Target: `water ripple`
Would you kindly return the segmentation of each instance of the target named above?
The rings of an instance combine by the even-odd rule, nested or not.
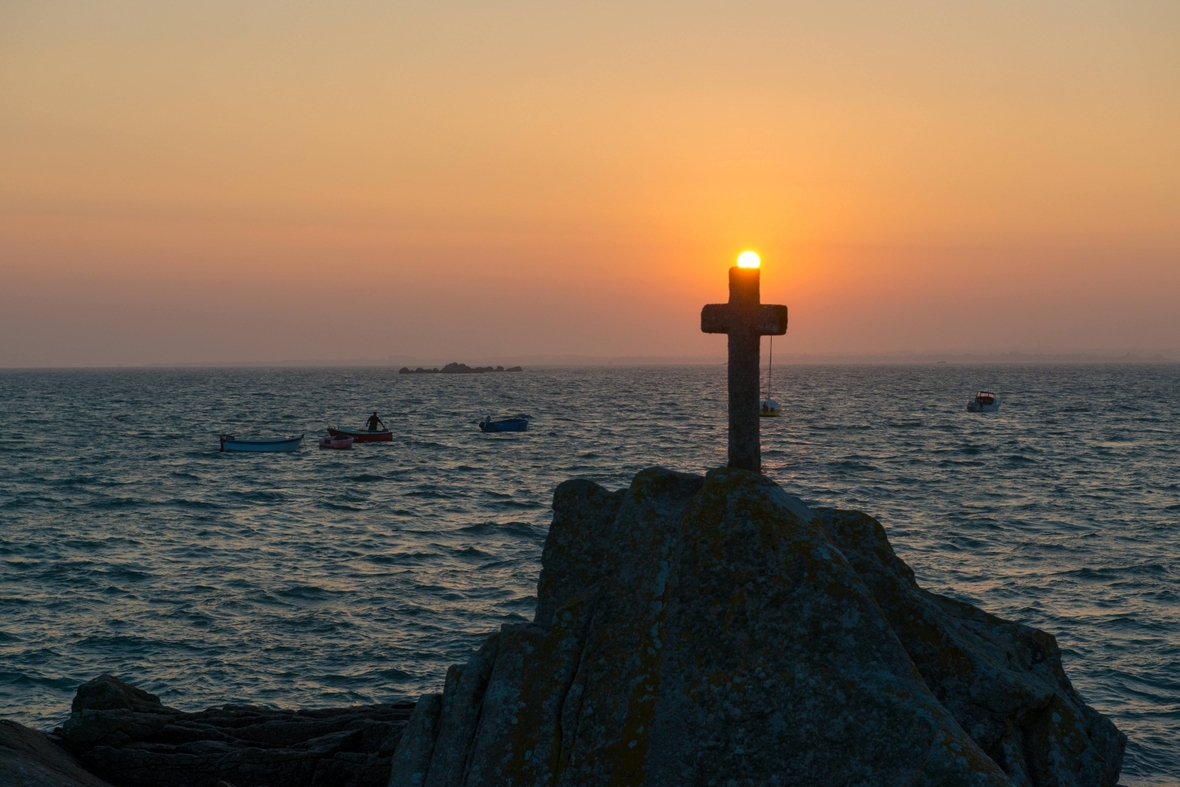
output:
[[[553,490],[566,477],[589,477],[616,488],[653,463],[698,473],[725,461],[725,376],[721,367],[530,370],[521,375],[400,376],[388,369],[18,371],[0,373],[0,714],[43,728],[61,722],[78,684],[103,672],[116,672],[188,710],[232,701],[297,706],[397,700],[438,688],[447,665],[464,659],[492,629],[530,616]],[[1173,784],[1180,767],[1180,463],[1180,370],[1176,367],[787,367],[779,378],[784,417],[762,421],[766,472],[809,502],[863,509],[877,516],[925,586],[1055,633],[1077,690],[1131,735],[1123,784]],[[358,424],[375,408],[396,433],[396,442],[320,452],[311,440],[328,424]],[[217,434],[308,434],[304,450],[294,455],[240,456],[219,454]],[[484,436],[474,424],[487,413],[533,415],[528,433]],[[997,414],[968,415],[965,399],[980,386],[998,388],[1005,402]],[[35,443],[12,436],[51,425],[60,439]]]

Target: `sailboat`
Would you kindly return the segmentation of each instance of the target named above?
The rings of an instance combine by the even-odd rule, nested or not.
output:
[[[777,417],[781,415],[781,408],[778,402],[771,397],[771,389],[773,358],[773,336],[771,334],[766,393],[766,397],[760,401],[759,410],[760,417]]]

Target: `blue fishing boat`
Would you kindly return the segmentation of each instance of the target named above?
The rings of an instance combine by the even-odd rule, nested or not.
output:
[[[530,420],[528,416],[517,416],[509,418],[493,420],[490,415],[484,420],[479,423],[479,428],[484,432],[517,432],[526,431]]]
[[[299,450],[304,434],[297,437],[272,440],[243,440],[235,438],[234,435],[221,435],[220,440],[221,452],[291,452]]]

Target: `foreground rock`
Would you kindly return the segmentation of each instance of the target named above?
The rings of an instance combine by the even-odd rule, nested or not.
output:
[[[80,686],[69,719],[59,731],[65,745],[87,769],[119,787],[217,787],[222,782],[239,787],[384,787],[390,776],[390,761],[414,704],[408,703],[297,711],[279,711],[247,706],[226,706],[189,714],[162,705],[157,697],[106,675]]]
[[[918,588],[911,570],[893,553],[880,523],[858,512],[810,509],[759,475],[725,468],[702,478],[655,469],[638,474],[629,489],[611,493],[587,481],[565,482],[556,491],[554,520],[546,543],[534,624],[503,626],[466,665],[450,668],[443,693],[422,697],[394,757],[390,787],[480,785],[938,785],[1103,786],[1117,784],[1126,737],[1080,698],[1065,676],[1054,637]]]
[[[0,785],[7,787],[110,787],[110,785],[82,769],[71,755],[55,744],[50,736],[10,721],[0,720]]]

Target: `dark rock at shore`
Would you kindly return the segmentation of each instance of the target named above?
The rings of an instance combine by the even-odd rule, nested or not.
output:
[[[894,554],[881,524],[861,512],[811,509],[767,479],[742,470],[720,469],[703,478],[652,468],[637,475],[628,489],[612,493],[589,481],[566,481],[555,493],[553,522],[544,551],[534,623],[505,625],[465,664],[450,668],[442,693],[421,699],[393,759],[391,787],[449,787],[487,785],[826,785],[981,785],[1033,787],[1108,787],[1118,780],[1126,737],[1078,696],[1063,671],[1054,637],[919,588],[909,567]]]
[[[175,712],[170,709],[163,708],[158,696],[121,681],[109,675],[104,675],[83,684],[79,687],[71,704],[71,713],[90,711],[125,710],[149,713],[157,713],[162,711]]]
[[[88,770],[119,787],[217,787],[221,782],[242,787],[384,787],[389,780],[391,758],[413,708],[413,703],[293,711],[229,705],[193,713],[182,712],[162,705],[158,697],[106,675],[80,686],[70,716],[59,732],[63,743]]]
[[[4,787],[111,787],[108,783],[85,771],[70,754],[57,745],[54,737],[25,727],[12,721],[0,720],[0,784]]]

